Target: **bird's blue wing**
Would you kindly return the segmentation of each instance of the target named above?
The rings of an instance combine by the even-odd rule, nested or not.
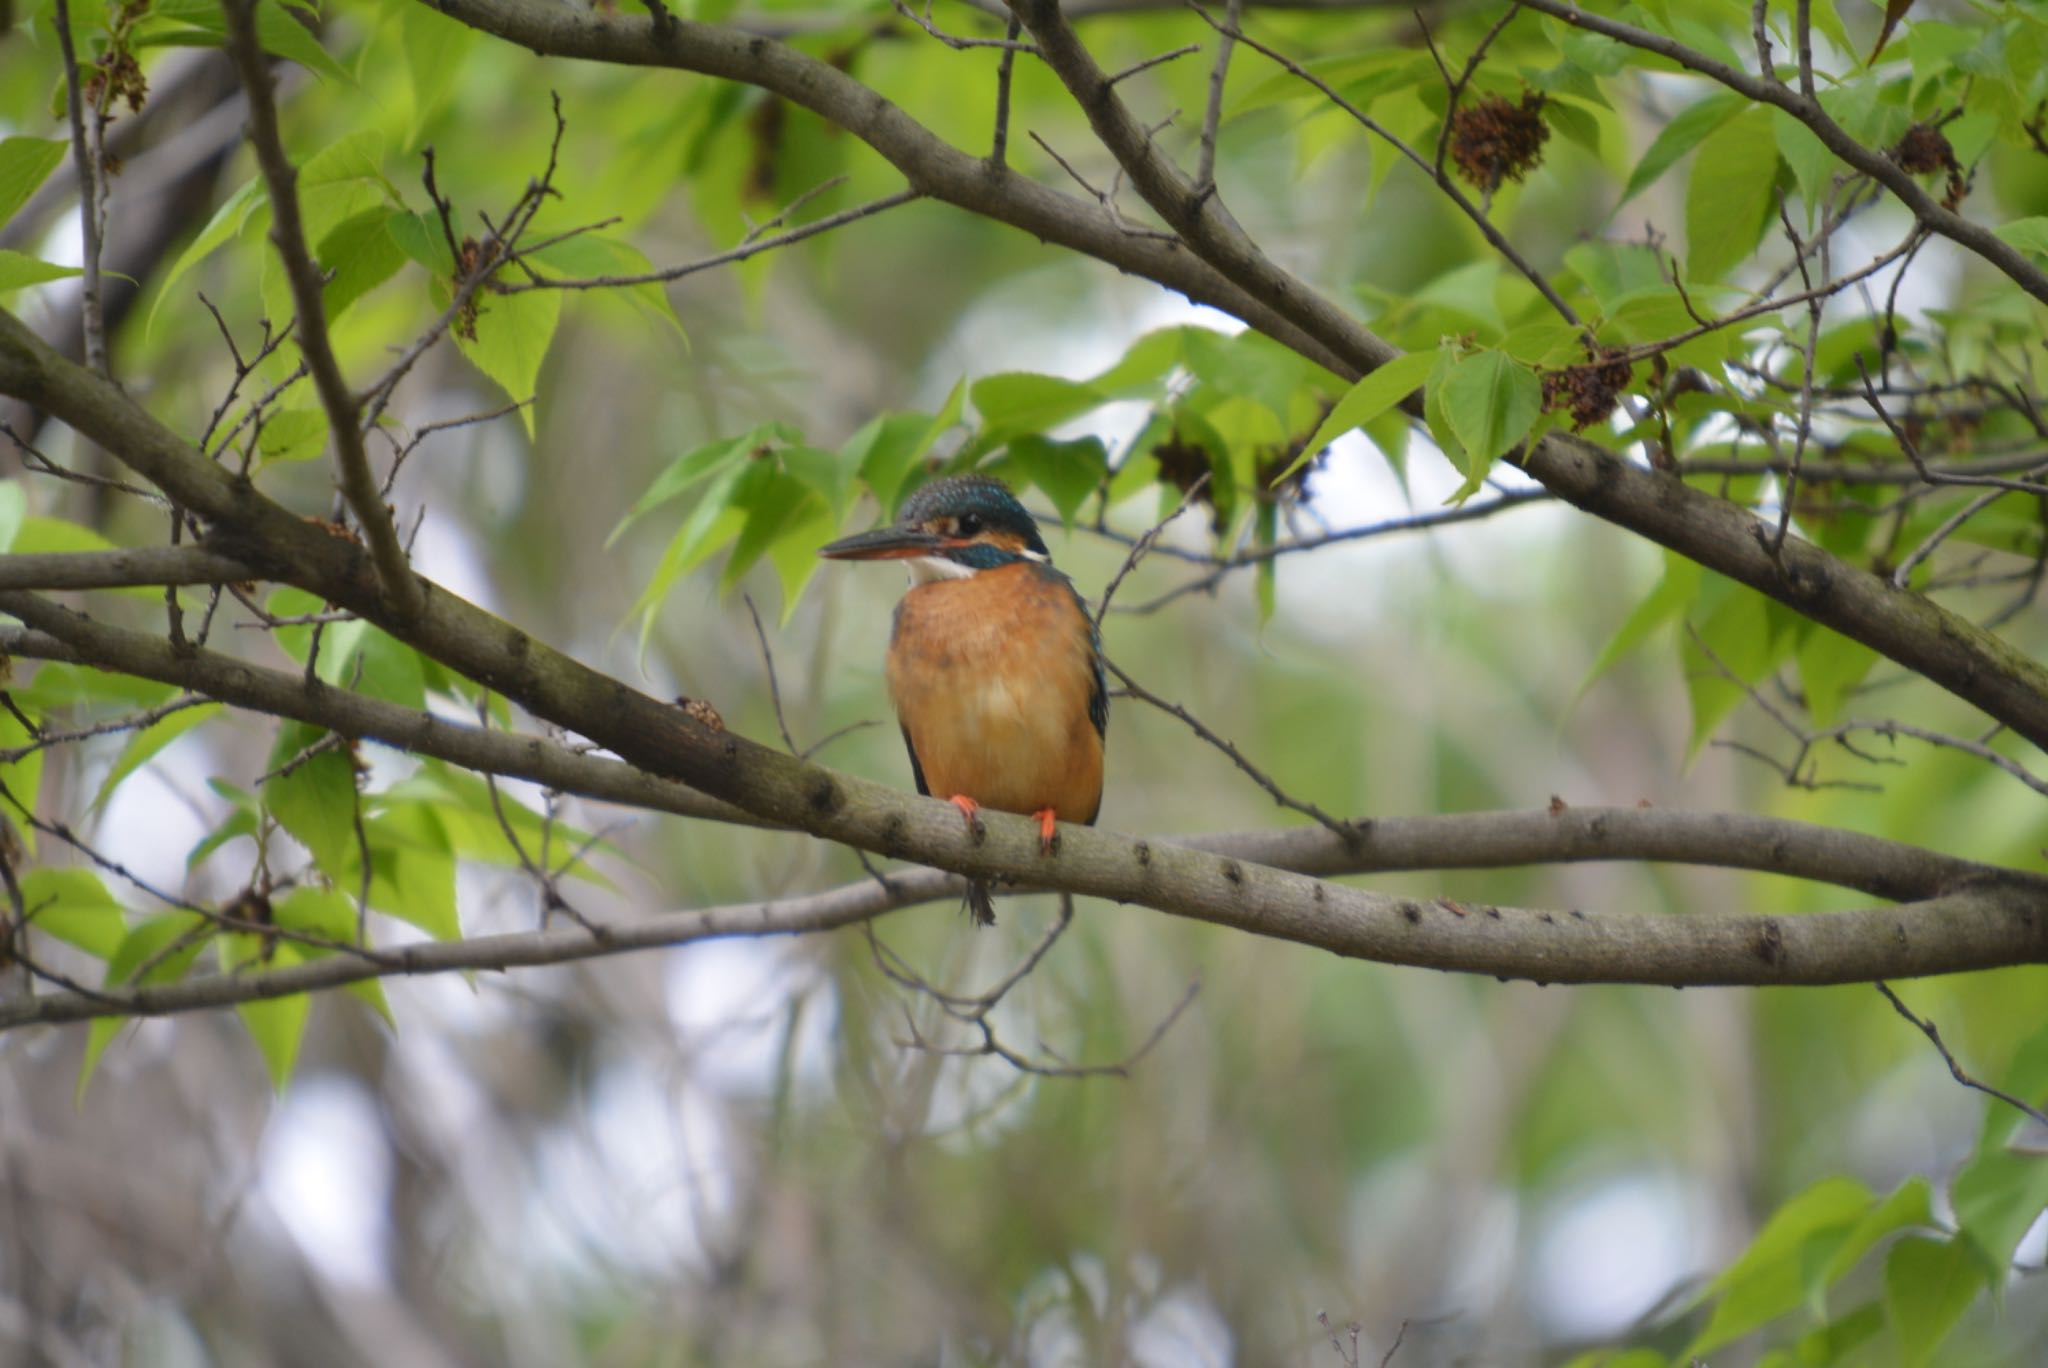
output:
[[[901,730],[909,759],[917,792],[921,795],[930,796],[930,791],[915,748],[907,728],[903,726]]]

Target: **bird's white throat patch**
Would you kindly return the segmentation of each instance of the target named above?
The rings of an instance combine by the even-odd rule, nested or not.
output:
[[[943,557],[915,557],[905,562],[913,585],[922,585],[945,579],[962,579],[971,577],[978,572],[974,568]]]
[[[975,568],[941,556],[911,558],[905,562],[913,586],[926,584],[941,580],[969,578],[980,572]],[[1015,553],[1027,560],[1048,564],[1049,556],[1026,549]]]

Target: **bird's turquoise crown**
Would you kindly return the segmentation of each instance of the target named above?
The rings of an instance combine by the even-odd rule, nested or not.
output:
[[[917,489],[906,502],[898,515],[897,526],[918,527],[938,518],[950,517],[960,521],[959,535],[972,538],[977,530],[1011,533],[1021,540],[1027,552],[1049,560],[1049,551],[1032,516],[1004,483],[988,475],[969,474],[939,478]],[[982,541],[946,549],[949,558],[976,569],[991,569],[1023,558],[1003,548]]]

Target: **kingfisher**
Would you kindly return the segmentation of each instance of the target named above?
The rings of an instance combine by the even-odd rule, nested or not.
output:
[[[1001,481],[986,475],[960,475],[931,481],[908,498],[894,524],[833,542],[820,550],[827,559],[906,561],[912,585],[897,607],[887,659],[887,679],[919,794],[943,796],[961,811],[973,831],[981,808],[1032,816],[1039,824],[1041,854],[1052,853],[1059,819],[1092,825],[1100,807],[1108,701],[1096,624],[1070,578],[1054,568],[1034,518]],[[967,905],[977,925],[993,924],[993,903],[986,883],[971,882]]]

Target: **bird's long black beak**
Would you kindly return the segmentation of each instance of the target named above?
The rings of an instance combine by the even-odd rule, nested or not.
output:
[[[891,526],[884,527],[841,539],[821,548],[819,554],[824,558],[858,560],[915,558],[936,555],[944,548],[959,543],[920,529]]]

